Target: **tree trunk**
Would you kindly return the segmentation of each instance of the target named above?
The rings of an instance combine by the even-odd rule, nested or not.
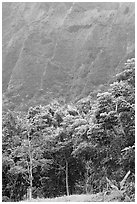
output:
[[[65,157],[66,167],[65,173],[66,175],[66,190],[67,196],[69,196],[69,192],[68,179],[68,162],[66,158]]]
[[[87,195],[88,193],[88,169],[86,169],[85,178],[85,191]]]
[[[29,146],[29,157],[30,161],[29,166],[29,177],[30,185],[28,195],[29,193],[28,197],[30,201],[32,198],[32,182],[33,178],[32,173],[32,157],[31,146],[31,142],[28,138]]]
[[[87,195],[89,192],[89,163],[88,161],[85,165],[86,167],[85,180],[85,191]]]

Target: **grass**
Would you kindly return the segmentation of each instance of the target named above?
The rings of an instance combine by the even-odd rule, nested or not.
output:
[[[76,195],[65,196],[53,198],[49,199],[51,198],[44,199],[46,198],[39,198],[30,200],[32,201],[26,200],[29,202],[119,202],[121,201],[121,197],[122,196],[118,195],[115,191],[113,192],[109,195],[105,195],[105,197],[103,193],[92,194],[84,195],[86,194]]]

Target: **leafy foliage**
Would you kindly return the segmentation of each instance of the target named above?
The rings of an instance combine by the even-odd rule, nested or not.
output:
[[[40,197],[52,197],[77,193],[92,193],[103,192],[107,187],[108,180],[113,182],[114,185],[118,186],[128,171],[130,174],[124,183],[125,187],[124,195],[129,197],[133,202],[135,187],[134,177],[135,171],[135,82],[135,62],[133,58],[127,61],[122,72],[117,75],[117,80],[110,86],[106,92],[99,93],[94,101],[90,96],[85,100],[83,99],[76,104],[62,105],[56,101],[46,106],[40,106],[30,107],[27,113],[11,112],[3,113],[2,147],[3,155],[3,166],[2,170],[3,182],[3,201],[19,201],[27,198],[28,194],[28,190],[32,180],[32,194],[33,198]],[[32,177],[29,176],[31,171]]]

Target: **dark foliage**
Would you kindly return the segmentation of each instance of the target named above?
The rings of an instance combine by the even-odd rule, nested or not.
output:
[[[2,145],[3,149],[2,178],[2,185],[3,201],[19,201],[27,198],[30,185],[32,179],[32,197],[54,197],[66,194],[89,193],[94,193],[101,192],[106,190],[109,179],[119,188],[120,183],[127,172],[131,172],[129,176],[126,180],[124,185],[125,193],[132,201],[134,200],[135,188],[135,128],[135,63],[133,59],[127,61],[122,72],[117,75],[117,81],[111,84],[107,92],[103,92],[97,95],[96,101],[89,97],[84,101],[80,100],[77,104],[65,105],[61,105],[55,101],[47,106],[41,106],[31,107],[27,113],[11,112],[3,113],[3,130]],[[32,178],[30,176],[30,170],[32,174]]]

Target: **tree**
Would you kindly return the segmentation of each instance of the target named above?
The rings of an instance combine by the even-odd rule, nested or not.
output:
[[[121,182],[127,172],[130,172],[125,183],[125,192],[131,200],[134,200],[135,184],[135,94],[135,63],[133,59],[127,61],[124,68],[116,77],[116,81],[104,92],[99,93],[94,99],[90,97],[82,100],[76,104],[60,104],[56,101],[46,106],[37,106],[29,108],[28,113],[18,112],[11,112],[3,113],[2,141],[3,165],[2,171],[3,179],[2,188],[3,186],[3,200],[18,201],[22,200],[29,190],[29,199],[38,197],[54,197],[65,194],[69,195],[75,193],[95,193],[103,191],[107,188],[107,177],[114,185],[118,183],[118,189],[120,189]]]

